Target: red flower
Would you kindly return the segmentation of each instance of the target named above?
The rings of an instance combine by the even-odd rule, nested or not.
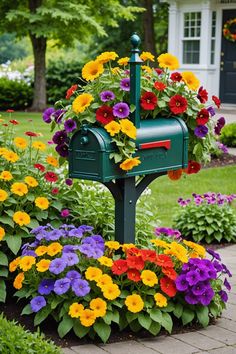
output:
[[[114,120],[113,109],[110,107],[106,105],[102,105],[104,106],[99,107],[96,112],[96,120],[102,124],[106,125],[107,124]]]
[[[156,81],[154,84],[154,86],[158,91],[162,91],[167,87],[164,83]]]
[[[13,109],[9,109],[5,112],[9,113],[13,113],[15,111]]]
[[[188,168],[187,166],[186,173],[189,174],[198,173],[200,171],[201,167],[201,166],[198,162],[190,160],[188,163]]]
[[[173,96],[172,96],[169,102],[169,107],[172,113],[176,114],[180,114],[185,112],[187,109],[188,103],[186,99],[183,96],[179,95],[175,95]]]
[[[175,72],[171,74],[170,78],[172,81],[179,82],[182,80],[182,76],[179,72]]]
[[[177,291],[175,284],[175,282],[171,279],[166,276],[164,276],[164,277],[160,279],[160,286],[162,291],[170,297],[174,297],[176,295]]]
[[[59,189],[57,188],[53,188],[51,191],[51,193],[55,195],[59,193]]]
[[[38,135],[38,134],[30,131],[26,131],[28,132],[25,132],[25,136],[26,135],[30,137],[37,137]]]
[[[158,75],[161,75],[163,72],[163,70],[159,68],[156,68],[154,69]]]
[[[212,99],[216,105],[219,110],[221,103],[220,99],[216,96],[214,96],[213,94]]]
[[[174,267],[174,265],[170,256],[162,254],[158,255],[157,254],[156,263],[156,264],[162,267],[170,267],[170,268]]]
[[[200,110],[197,115],[196,122],[197,120],[197,125],[205,125],[209,120],[209,113],[207,109],[204,108]]]
[[[207,102],[208,98],[208,93],[204,88],[203,90],[203,86],[201,86],[198,91],[197,97],[202,104],[203,102],[203,104]]]
[[[76,90],[77,90],[78,86],[76,83],[75,85],[73,85],[67,90],[66,97],[67,100],[70,99],[70,98]]]
[[[58,180],[58,176],[53,172],[50,172],[50,171],[46,173],[44,177],[45,177],[45,179],[49,182],[56,182]]]
[[[151,262],[155,262],[156,260],[157,255],[155,251],[151,250],[141,250],[141,256],[144,262],[147,261]]]
[[[126,260],[119,259],[119,260],[114,261],[114,262],[111,269],[113,273],[113,274],[120,275],[124,273],[128,270],[128,266]]]
[[[172,268],[164,268],[166,267],[162,268],[162,272],[169,278],[173,280],[175,280],[177,278],[177,274],[175,270]]]
[[[129,268],[133,268],[138,270],[142,270],[144,267],[144,262],[141,256],[129,256],[127,259],[127,264]]]
[[[16,120],[10,120],[9,122],[13,124],[14,125],[18,125],[20,123]]]
[[[42,172],[46,171],[45,170],[45,167],[41,164],[37,163],[39,164],[34,164],[34,167],[41,171]]]
[[[133,247],[126,250],[126,255],[129,256],[138,256],[136,255],[140,256],[141,254],[141,250],[135,247]]]
[[[140,281],[141,279],[140,272],[136,269],[129,269],[127,272],[127,277],[128,279],[133,281],[136,282]]]
[[[146,92],[142,95],[141,100],[141,107],[145,110],[154,110],[157,104],[157,98],[155,94],[151,92]]]

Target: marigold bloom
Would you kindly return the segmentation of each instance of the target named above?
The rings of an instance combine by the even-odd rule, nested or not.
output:
[[[22,272],[18,274],[15,279],[13,283],[14,288],[18,289],[18,290],[22,288],[22,281],[23,283],[25,276],[24,278],[24,273]]]
[[[89,309],[84,309],[86,310],[82,310],[80,314],[80,321],[83,326],[88,327],[92,326],[94,323],[96,319],[96,315],[95,315],[94,311],[93,311]]]
[[[21,226],[26,225],[28,225],[30,222],[30,217],[27,213],[19,211],[18,211],[13,214],[13,221],[19,225]]]
[[[53,256],[61,252],[63,248],[63,246],[58,242],[54,242],[49,245],[48,246],[47,254],[51,256]]]
[[[58,159],[52,156],[47,156],[46,161],[49,165],[51,165],[55,167],[58,167],[59,164]]]
[[[0,227],[0,240],[1,242],[4,236],[5,236],[5,232],[4,228]]]
[[[84,309],[84,306],[83,305],[76,302],[77,303],[74,303],[70,305],[68,314],[73,318],[79,318],[82,313]]]
[[[47,254],[48,247],[43,245],[38,247],[35,249],[35,252],[37,256],[41,256],[45,254],[46,252]]]
[[[102,275],[102,270],[96,267],[90,267],[86,270],[85,274],[85,278],[88,280],[92,281],[95,280],[93,281],[98,281],[99,279]]]
[[[89,107],[89,106],[94,99],[92,95],[87,93],[83,93],[76,97],[72,104],[72,109],[74,113],[78,114],[84,112],[87,107]]]
[[[26,184],[21,182],[16,182],[14,183],[13,183],[11,187],[11,191],[12,193],[17,195],[22,196],[28,193],[28,188]]]
[[[122,119],[120,122],[121,131],[129,137],[133,139],[136,139],[137,130],[133,123],[128,119]]]
[[[102,274],[98,279],[96,282],[98,287],[102,288],[110,284],[113,284],[112,278],[107,274]]]
[[[108,133],[112,136],[114,136],[114,135],[119,133],[121,129],[121,128],[120,124],[114,121],[111,121],[111,122],[105,125],[104,127]]]
[[[1,202],[5,201],[8,197],[8,194],[5,190],[1,189],[0,190],[0,202]]]
[[[26,176],[24,179],[24,180],[29,187],[36,187],[38,186],[38,182],[35,178],[30,176]]]
[[[206,249],[202,246],[191,241],[183,240],[183,243],[197,252],[201,257],[205,257],[206,251]]]
[[[157,59],[158,62],[160,67],[163,68],[168,68],[170,70],[175,70],[179,68],[179,62],[177,58],[171,54],[167,53],[162,53]]]
[[[129,158],[123,161],[119,166],[122,170],[127,171],[131,170],[134,167],[138,166],[141,162],[139,159],[139,157],[135,157],[133,158]]]
[[[19,260],[19,268],[23,270],[24,272],[30,270],[32,268],[33,264],[37,263],[36,262],[36,261],[35,257],[31,256],[25,256]]]
[[[107,304],[103,299],[99,298],[96,298],[90,301],[90,309],[93,310],[96,317],[104,317],[106,313],[107,308]]]
[[[117,250],[120,248],[120,243],[117,241],[106,241],[105,244],[108,248],[114,250],[112,249]]]
[[[189,89],[193,90],[197,90],[200,84],[200,82],[196,76],[191,72],[187,72],[187,71],[182,73],[182,79],[188,87]]]
[[[143,309],[144,305],[144,303],[140,295],[136,294],[131,295],[127,296],[126,301],[125,299],[125,304],[130,312],[134,313],[138,313],[139,312]]]
[[[156,275],[153,271],[147,270],[143,270],[141,274],[141,277],[142,281],[144,284],[149,286],[152,287],[157,284],[158,284],[158,279]]]
[[[47,198],[43,197],[37,197],[35,200],[35,205],[39,208],[43,210],[44,210],[48,209],[49,205],[49,202]]]
[[[128,57],[122,57],[124,58],[120,58],[117,62],[120,66],[124,65],[124,66],[128,65],[130,58]]]
[[[16,137],[15,139],[14,137],[14,142],[15,146],[21,149],[25,149],[26,148],[28,144],[26,140],[25,139],[20,137]]]
[[[103,296],[107,299],[109,300],[113,300],[117,298],[120,294],[121,292],[118,286],[118,285],[111,283],[107,285],[102,287]]]
[[[21,257],[17,257],[17,258],[13,260],[13,261],[9,263],[9,270],[10,272],[14,272],[17,268],[19,264],[20,258]]]
[[[118,56],[118,54],[114,52],[105,52],[101,53],[98,57],[97,55],[96,61],[98,61],[98,62],[103,64],[106,63],[111,60],[115,60]]]
[[[37,271],[40,272],[44,272],[48,270],[50,265],[51,261],[47,259],[41,259],[36,265]]]
[[[2,171],[0,175],[0,179],[7,181],[11,181],[9,180],[13,179],[13,177],[10,171],[3,170],[5,171]]]
[[[152,241],[151,239],[151,244],[152,242],[155,246],[164,248],[168,248],[169,246],[167,242],[162,240],[157,239],[153,239]]]
[[[167,305],[167,298],[163,295],[160,293],[156,293],[154,296],[155,302],[156,300],[156,305],[159,307],[166,307]]]
[[[111,70],[112,74],[115,75],[119,74],[120,70],[120,68],[118,67],[113,67]]]
[[[153,55],[149,52],[143,51],[140,56],[140,59],[144,61],[149,60],[153,62],[154,62],[154,57],[155,59],[154,55]]]
[[[32,144],[32,147],[38,150],[42,151],[46,150],[46,145],[42,142],[38,141],[34,141]]]
[[[102,265],[104,265],[108,267],[112,267],[113,263],[113,260],[110,258],[103,256],[99,258],[98,257],[98,262]]]
[[[98,77],[103,73],[104,69],[103,64],[96,60],[94,61],[90,61],[84,65],[84,66],[82,69],[82,77],[87,81],[92,81]]]
[[[13,163],[19,160],[19,156],[14,152],[12,151],[8,151],[4,153],[3,156],[6,160]]]

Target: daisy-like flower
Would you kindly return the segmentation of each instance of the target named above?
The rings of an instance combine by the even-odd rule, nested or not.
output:
[[[73,102],[72,105],[72,109],[74,113],[78,114],[84,112],[86,108],[90,106],[90,105],[93,100],[93,96],[91,94],[85,93],[83,93],[77,97]]]
[[[46,145],[43,143],[39,141],[36,141],[32,143],[32,147],[38,150],[42,151],[46,150]]]
[[[141,60],[146,61],[150,60],[150,61],[154,62],[155,57],[149,52],[145,52],[145,51],[141,53],[140,58]]]
[[[143,309],[144,305],[144,301],[142,300],[141,296],[137,294],[132,294],[134,295],[129,295],[125,300],[125,304],[130,312],[134,313],[138,313],[139,312]]]
[[[137,166],[142,162],[139,159],[139,157],[135,157],[133,158],[129,158],[123,161],[119,166],[122,170],[127,171],[131,170],[133,167]]]
[[[93,310],[97,318],[98,317],[104,317],[106,313],[107,308],[107,304],[103,299],[99,298],[96,298],[90,301],[90,309]]]
[[[1,189],[0,190],[0,202],[1,202],[5,201],[8,197],[8,194],[5,190]]]
[[[44,210],[48,209],[49,205],[49,202],[47,198],[43,197],[37,197],[35,200],[35,205],[42,210]]]
[[[108,133],[112,136],[114,136],[114,135],[119,133],[121,129],[121,128],[120,124],[114,121],[111,121],[111,122],[105,125],[104,127]]]
[[[21,149],[25,149],[26,148],[28,144],[26,140],[25,139],[20,137],[16,137],[15,139],[14,137],[14,142],[15,146]]]
[[[193,90],[197,90],[200,84],[200,82],[196,76],[191,72],[187,72],[187,71],[182,73],[182,79],[188,87],[189,89]]]
[[[36,187],[38,186],[38,182],[35,178],[30,176],[26,176],[24,180],[29,187]]]
[[[83,313],[84,307],[82,304],[76,303],[72,303],[74,304],[70,305],[69,309],[69,313],[68,314],[73,318],[79,318],[82,313]]]
[[[81,324],[85,327],[89,327],[93,325],[96,319],[96,317],[95,312],[89,309],[84,309],[86,310],[81,311],[80,316],[80,320]]]
[[[179,62],[177,58],[171,54],[167,53],[163,53],[165,54],[161,54],[157,59],[158,62],[160,67],[163,68],[168,68],[170,70],[175,70],[179,68]]]
[[[4,171],[6,170],[2,171],[0,175],[0,179],[7,181],[11,181],[9,180],[13,179],[13,177],[10,171]]]
[[[122,57],[124,58],[120,58],[117,62],[121,67],[123,65],[124,66],[128,65],[130,58],[128,57]]]
[[[13,214],[13,221],[19,225],[21,226],[26,225],[28,225],[30,222],[30,217],[27,213],[20,211],[18,211]]]
[[[118,54],[114,52],[104,52],[98,56],[97,57],[96,59],[98,62],[103,64],[109,62],[107,61],[115,60],[118,56]]]
[[[103,73],[104,69],[102,63],[97,60],[93,61],[89,61],[87,64],[86,63],[82,69],[82,77],[87,81],[92,81],[98,77]]]
[[[3,239],[5,235],[5,231],[4,228],[0,227],[0,241],[2,241],[2,239]]]
[[[16,182],[12,184],[11,188],[11,192],[14,194],[19,195],[17,196],[22,196],[28,193],[28,188],[26,184],[21,182]]]
[[[53,166],[54,167],[58,167],[59,164],[58,159],[52,156],[47,156],[46,161],[48,164]]]

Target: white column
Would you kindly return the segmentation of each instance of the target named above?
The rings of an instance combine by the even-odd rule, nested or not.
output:
[[[200,52],[200,65],[206,68],[210,65],[211,44],[211,37],[212,25],[211,6],[211,2],[207,0],[203,0],[202,3],[202,12],[201,31]]]
[[[168,52],[178,57],[179,57],[180,44],[179,17],[179,13],[178,8],[177,1],[170,1],[169,11],[169,15],[168,34]]]

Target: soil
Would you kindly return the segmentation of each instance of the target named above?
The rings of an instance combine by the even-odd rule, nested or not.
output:
[[[223,154],[219,157],[213,156],[211,162],[204,167],[206,168],[219,167],[223,167],[229,165],[236,165],[236,157],[235,155],[227,154]]]

